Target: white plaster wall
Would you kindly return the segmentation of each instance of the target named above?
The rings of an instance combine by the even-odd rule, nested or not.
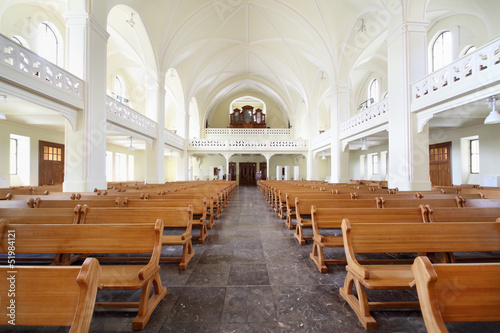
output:
[[[453,184],[458,185],[463,183],[478,184],[483,185],[483,176],[500,176],[500,170],[498,166],[500,163],[500,123],[493,125],[480,125],[467,127],[448,129],[431,129],[429,134],[430,144],[434,144],[451,141],[452,145],[452,180]],[[469,157],[463,155],[459,139],[478,135],[479,141],[480,175],[470,175],[467,169],[467,165],[462,162]]]
[[[134,155],[134,181],[145,181],[146,165],[145,151],[137,149],[133,151],[128,150],[128,148],[114,145],[110,144],[106,144],[106,150],[115,153],[119,153],[129,155]],[[108,178],[107,181],[111,181]]]
[[[383,170],[383,166],[386,164],[382,162],[382,152],[388,151],[388,145],[379,145],[381,146],[372,147],[367,150],[363,151],[359,150],[351,150],[349,153],[349,172],[348,177],[355,180],[366,179],[368,170],[367,166],[368,160],[367,155],[377,153],[379,158],[379,170],[378,175],[373,175],[369,178],[372,180],[386,180],[387,176],[385,170]],[[360,161],[360,156],[365,154],[364,164],[365,162],[364,171],[364,175],[362,175]]]
[[[29,137],[30,139],[30,150],[29,154],[30,158],[30,184],[25,184],[23,185],[38,186],[38,156],[39,142],[40,140],[62,144],[64,144],[64,133],[59,133],[38,128],[35,126],[30,126],[16,123],[4,120],[0,120],[0,155],[5,159],[4,163],[0,163],[0,178],[6,177],[10,179],[10,166],[8,162],[10,154],[10,134],[14,134]],[[10,180],[9,180],[7,185],[10,186]]]

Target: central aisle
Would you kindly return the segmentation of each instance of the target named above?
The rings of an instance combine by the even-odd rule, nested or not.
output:
[[[328,275],[319,273],[309,256],[312,247],[310,243],[301,247],[293,236],[293,231],[287,229],[260,193],[256,187],[240,187],[207,237],[205,244],[194,243],[195,255],[185,271],[179,271],[174,263],[161,263],[161,274],[163,285],[167,286],[167,295],[155,311],[144,332],[333,332],[366,332],[350,309],[339,296],[339,288],[345,277],[344,266],[330,266]],[[382,312],[374,314],[380,327],[389,332],[408,332],[425,331],[419,312],[390,312],[390,318]],[[130,331],[130,321],[136,316],[132,311],[125,321],[122,313],[118,316],[108,312],[95,312],[91,332]]]

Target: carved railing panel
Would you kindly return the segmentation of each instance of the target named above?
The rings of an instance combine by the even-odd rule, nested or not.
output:
[[[45,59],[40,56],[3,35],[0,34],[0,63],[43,83],[57,88],[61,91],[83,101],[83,95],[82,91],[83,85],[83,81],[77,77]]]
[[[381,125],[388,122],[389,118],[389,103],[388,99],[385,99],[371,106],[364,111],[350,118],[346,121],[341,124],[340,129],[341,135],[341,139],[355,134],[373,127]]]

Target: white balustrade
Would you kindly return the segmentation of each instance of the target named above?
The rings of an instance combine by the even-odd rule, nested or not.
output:
[[[463,90],[470,91],[485,86],[490,83],[491,78],[498,80],[498,76],[493,72],[500,73],[500,38],[483,46],[472,53],[457,60],[445,67],[435,72],[412,84],[412,110],[416,109],[415,105],[421,108],[437,99],[441,100],[445,97],[451,96],[443,96],[444,91],[455,94],[462,94]]]
[[[207,137],[212,136],[231,135],[248,136],[246,135],[273,136],[279,135],[282,136],[288,136],[292,133],[290,129],[278,128],[274,129],[260,128],[208,128],[204,130]]]
[[[57,88],[61,91],[83,101],[83,95],[82,91],[83,85],[83,81],[70,73],[41,57],[35,53],[17,43],[5,36],[0,34],[0,63],[43,83]]]
[[[311,149],[313,150],[318,149],[325,146],[331,145],[332,139],[332,133],[331,129],[329,129],[322,133],[318,136],[311,140]]]
[[[342,139],[343,138],[355,134],[373,127],[381,125],[388,122],[389,118],[389,103],[388,99],[385,99],[371,106],[364,111],[350,118],[346,121],[341,124],[340,129]]]
[[[184,139],[175,133],[167,129],[164,129],[164,133],[165,143],[174,145],[175,146],[181,149],[185,148],[184,147]]]
[[[119,123],[124,126],[134,129],[134,127],[138,127],[139,129],[146,130],[150,136],[156,137],[156,129],[157,123],[127,106],[121,103],[109,96],[107,96],[106,101],[106,109],[107,113],[116,116],[120,120]]]
[[[189,141],[189,150],[195,150],[208,151],[212,150],[243,151],[257,151],[261,150],[264,151],[268,150],[273,151],[304,151],[308,149],[308,144],[307,140],[238,140],[216,139],[193,139]]]

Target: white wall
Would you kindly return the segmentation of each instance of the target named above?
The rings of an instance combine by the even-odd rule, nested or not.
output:
[[[62,144],[64,144],[64,133],[60,132],[56,132],[38,128],[35,126],[30,126],[16,123],[4,120],[0,120],[0,156],[9,158],[10,154],[10,135],[12,134],[29,137],[30,138],[29,159],[30,160],[29,167],[30,170],[29,181],[31,183],[23,185],[38,186],[38,172],[39,158],[38,153],[40,140]],[[10,183],[10,166],[7,159],[4,163],[0,163],[0,178],[8,177],[8,186],[21,185],[18,180],[14,180],[15,185]]]
[[[120,146],[113,145],[108,143],[105,150],[113,153],[113,161],[115,161],[115,153],[119,153],[127,155],[134,155],[134,179],[130,179],[128,180],[140,181],[144,181],[145,179],[146,162],[145,155],[145,151],[137,149],[133,151],[128,150],[128,148]],[[107,179],[108,182],[113,180],[117,180],[115,176],[113,179]],[[147,145],[145,149],[150,149]],[[127,175],[128,178],[128,172]]]
[[[430,144],[434,144],[446,142],[451,142],[452,160],[452,181],[454,185],[465,184],[483,184],[483,176],[500,176],[500,170],[497,165],[500,165],[500,124],[494,125],[480,125],[460,128],[446,129],[438,129],[430,130],[429,137]],[[479,147],[480,171],[479,175],[470,175],[468,168],[468,163],[463,162],[468,160],[468,156],[463,156],[466,150],[462,151],[460,139],[477,135],[479,139]]]
[[[384,168],[385,164],[382,160],[384,154],[381,153],[388,151],[388,145],[382,145],[370,148],[364,151],[360,150],[353,150],[349,152],[349,171],[348,178],[357,180],[361,179],[382,180],[387,180],[386,170]],[[378,154],[379,164],[378,162],[379,170],[378,169],[378,175],[367,174],[369,169],[368,164],[371,160],[367,157],[372,154]],[[360,164],[360,156],[365,154],[364,163],[364,172],[362,175],[362,168]]]

